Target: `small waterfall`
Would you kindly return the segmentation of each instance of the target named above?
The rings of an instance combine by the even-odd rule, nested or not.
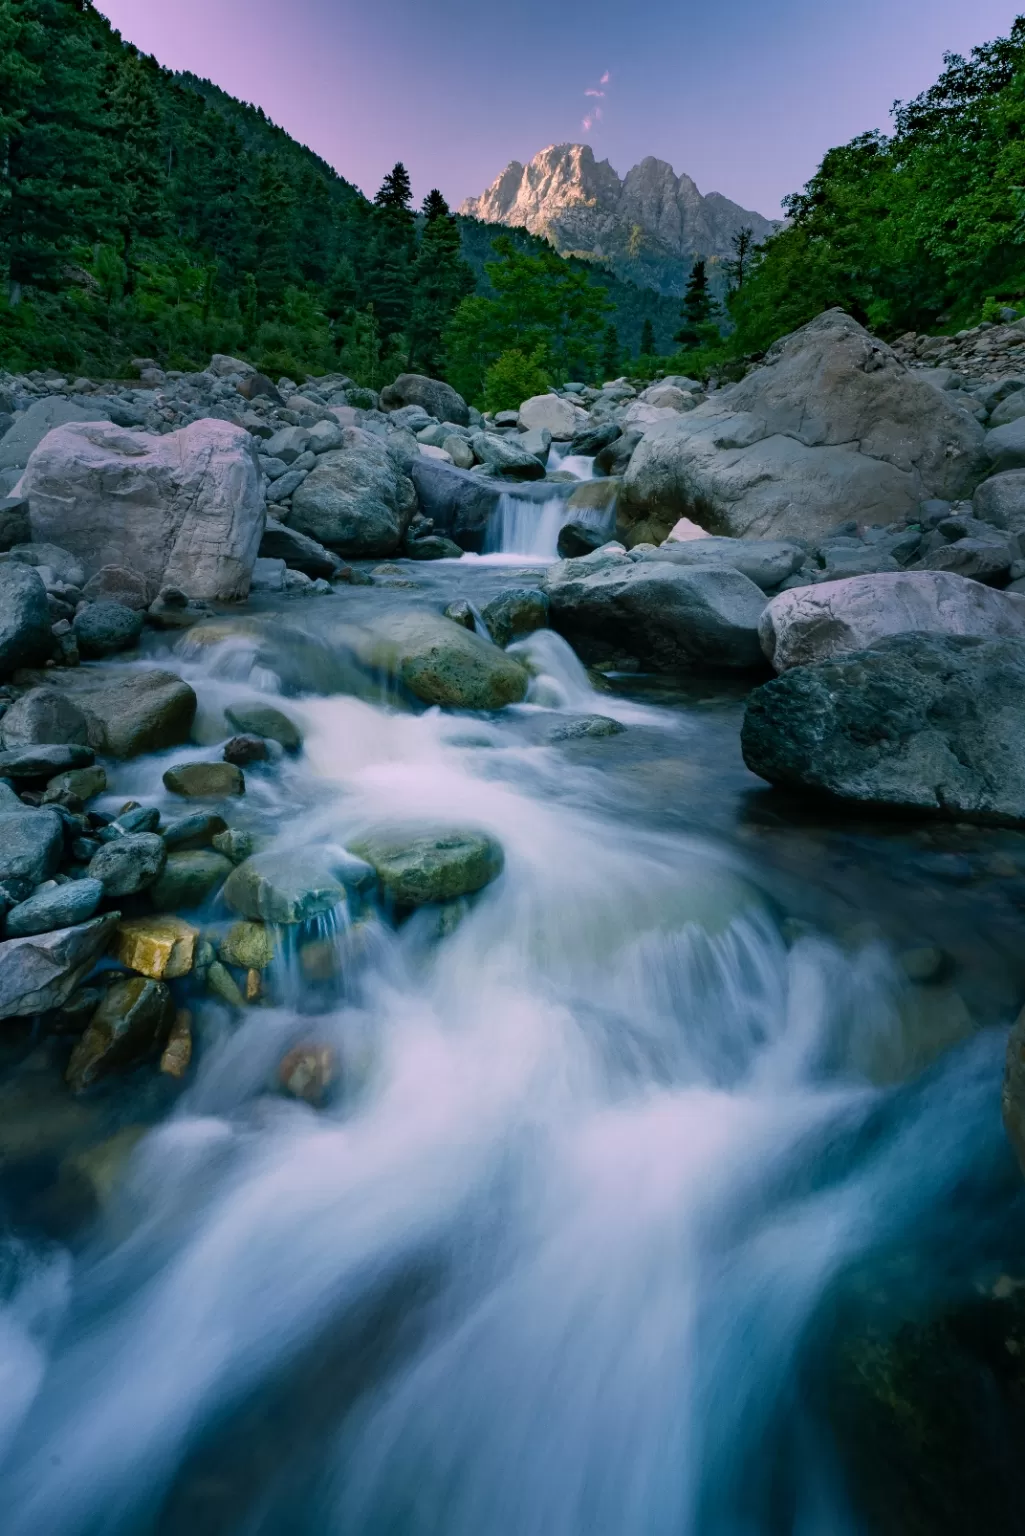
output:
[[[567,519],[566,500],[559,495],[541,503],[507,493],[502,494],[497,507],[489,522],[485,544],[485,554],[513,556],[552,561],[558,558],[557,545],[559,531]]]
[[[569,474],[582,481],[591,481],[594,477],[594,457],[570,454],[566,449],[566,445],[553,443],[550,450],[547,468],[549,473],[560,472]]]

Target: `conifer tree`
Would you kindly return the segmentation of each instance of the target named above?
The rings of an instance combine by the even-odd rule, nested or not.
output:
[[[681,308],[682,326],[673,339],[685,347],[699,346],[704,338],[702,328],[710,325],[714,320],[716,305],[709,286],[705,258],[696,258],[686,285]]]
[[[473,273],[462,258],[459,227],[440,191],[433,189],[425,199],[422,209],[425,222],[412,274],[413,298],[408,330],[409,362],[419,370],[433,375],[441,371],[444,353],[442,336],[455,310],[463,298],[472,293],[475,285]]]
[[[604,329],[600,368],[602,379],[606,381],[618,377],[621,369],[622,359],[622,350],[620,346],[617,330],[614,324],[610,323]]]
[[[375,205],[392,213],[404,213],[408,215],[412,194],[411,184],[408,172],[402,162],[397,162],[390,172],[386,175],[374,199]]]
[[[653,324],[650,317],[646,317],[643,324],[640,345],[640,355],[646,357],[656,355],[656,343]]]
[[[138,259],[137,242],[158,238],[167,223],[166,185],[168,178],[163,151],[160,112],[150,75],[151,66],[135,52],[128,52],[119,65],[109,100],[112,137],[118,157],[112,187],[128,292],[133,292]]]

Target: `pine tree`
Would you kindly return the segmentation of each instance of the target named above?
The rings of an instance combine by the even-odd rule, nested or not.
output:
[[[703,339],[702,328],[710,325],[714,318],[716,306],[709,287],[705,258],[696,258],[686,285],[681,308],[682,326],[673,339],[685,347],[699,346]]]
[[[646,317],[643,324],[640,345],[640,355],[645,357],[654,356],[656,352],[656,342],[653,324],[650,317]]]
[[[121,255],[126,269],[126,289],[130,294],[134,288],[138,260],[137,243],[158,238],[167,224],[166,186],[168,178],[163,148],[159,105],[150,75],[151,66],[136,53],[128,52],[118,68],[110,96],[111,126],[117,151],[117,174],[113,183],[117,222],[121,243]]]
[[[604,330],[600,368],[602,379],[606,381],[611,380],[619,376],[622,362],[622,352],[615,324],[609,323]]]
[[[738,292],[742,289],[754,258],[755,249],[754,232],[752,226],[742,226],[731,238],[733,257],[727,260],[724,265],[732,290]]]
[[[451,217],[451,213],[448,203],[439,189],[432,189],[424,199],[421,211],[425,221],[429,224],[439,219],[446,219]]]
[[[393,168],[385,177],[374,199],[376,206],[394,213],[403,212],[409,215],[409,206],[412,196],[411,182],[407,171],[402,162],[397,162]]]
[[[412,274],[413,298],[408,328],[409,364],[432,376],[441,371],[444,353],[442,336],[457,306],[474,289],[475,283],[472,271],[462,258],[459,227],[441,193],[435,189],[425,198],[422,210],[425,222]]]

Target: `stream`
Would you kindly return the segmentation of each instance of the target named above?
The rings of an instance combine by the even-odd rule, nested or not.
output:
[[[81,1105],[69,1103],[47,1042],[21,1038],[2,1056],[0,1150],[38,1143],[57,1161],[131,1129],[133,1150],[96,1218],[69,1232],[38,1222],[28,1186],[0,1242],[0,1502],[3,1536],[850,1536],[866,1527],[828,1404],[838,1338],[916,1317],[998,1285],[1022,1211],[1020,1180],[999,1120],[1005,1030],[1025,994],[1025,837],[1012,832],[837,815],[769,789],[742,766],[738,736],[746,686],[724,679],[595,678],[549,630],[517,644],[535,675],[528,702],[487,717],[410,708],[370,675],[347,682],[346,634],[376,613],[467,597],[479,611],[499,590],[536,583],[565,509],[515,503],[485,557],[396,566],[377,583],[311,599],[254,598],[235,634],[213,645],[154,634],[140,663],[177,669],[200,694],[199,747],[118,765],[104,809],[132,797],[174,812],[160,776],[172,760],[219,755],[226,703],[278,700],[306,736],[303,755],[246,769],[247,795],[231,819],[317,857],[343,850],[363,826],[393,820],[480,827],[505,849],[503,875],[457,910],[427,908],[395,927],[384,912],[342,907],[284,944],[272,1002],[236,1017],[214,999],[194,1000],[198,1064],[182,1090],[143,1068]],[[340,1089],[322,1110],[267,1091],[283,1053],[309,1039],[334,1049]],[[591,713],[619,722],[617,735],[552,740],[552,725]]]

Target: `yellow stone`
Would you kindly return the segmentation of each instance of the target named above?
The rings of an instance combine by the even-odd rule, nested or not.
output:
[[[125,920],[118,925],[115,942],[115,955],[125,966],[152,979],[169,980],[185,976],[192,970],[199,931],[174,914]]]
[[[261,975],[259,969],[251,968],[247,971],[245,989],[245,996],[248,1001],[255,1001],[261,994]]]
[[[191,1062],[192,1050],[192,1016],[186,1008],[177,1011],[160,1063],[160,1072],[176,1079],[184,1077]]]

